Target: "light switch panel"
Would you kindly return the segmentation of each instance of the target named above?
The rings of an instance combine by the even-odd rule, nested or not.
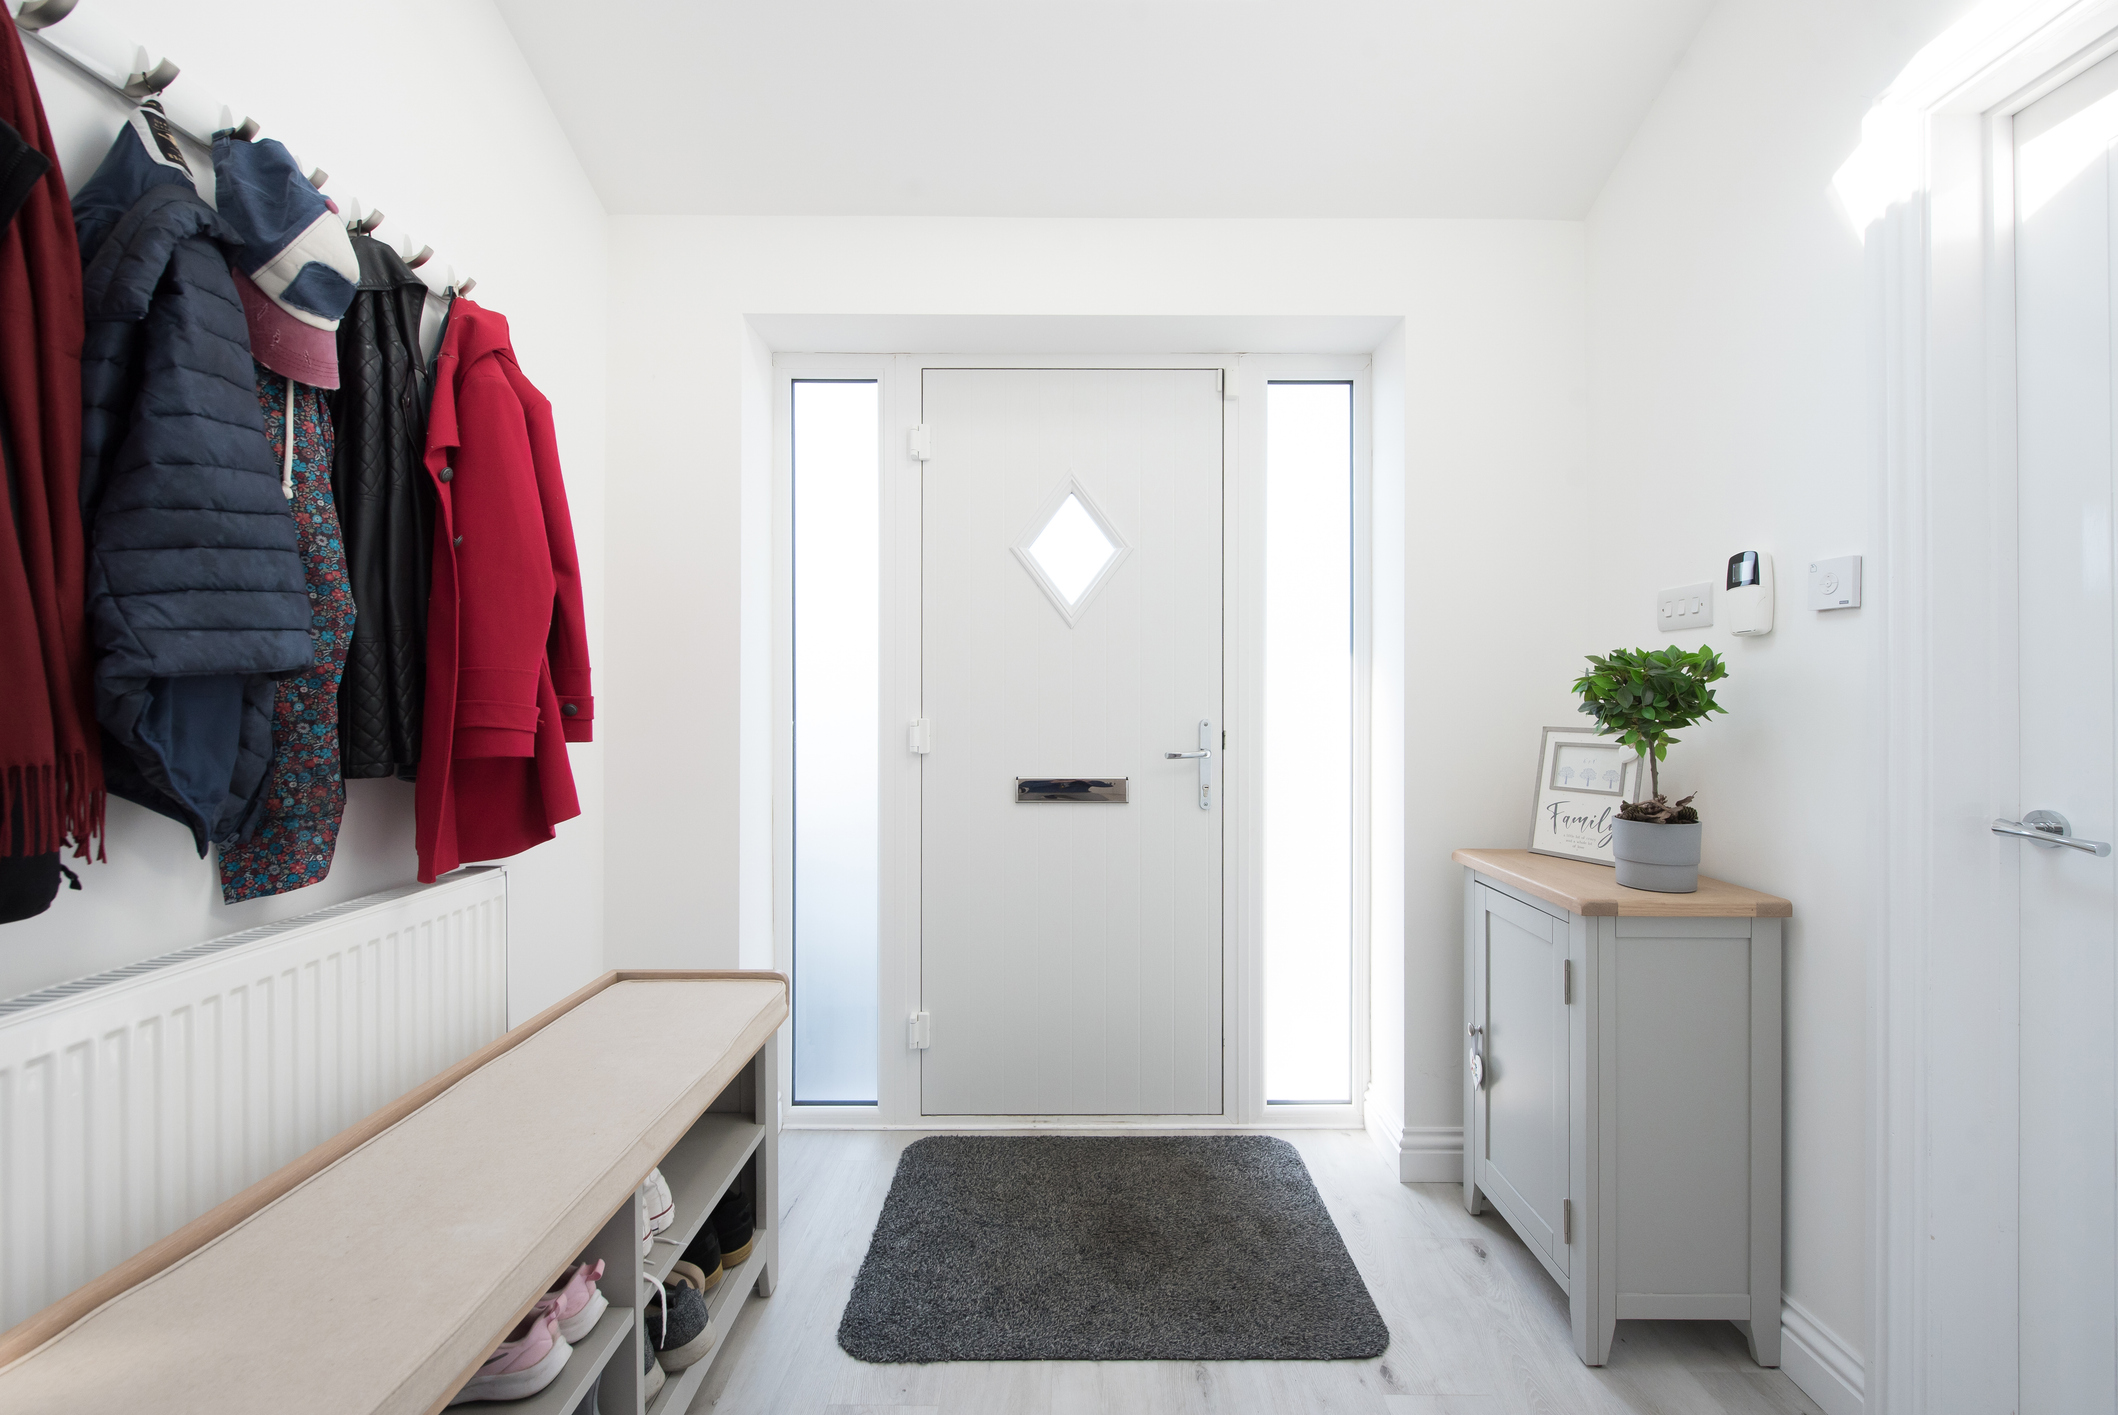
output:
[[[1664,633],[1686,633],[1711,626],[1713,622],[1713,583],[1703,582],[1695,585],[1658,591],[1656,613],[1658,626]]]
[[[1808,572],[1808,607],[1813,610],[1832,610],[1861,606],[1861,556],[1846,556],[1810,562]]]

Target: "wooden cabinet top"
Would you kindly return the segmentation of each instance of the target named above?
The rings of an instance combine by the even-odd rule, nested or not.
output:
[[[1640,917],[1791,918],[1791,901],[1701,875],[1696,893],[1676,894],[1640,890],[1617,885],[1614,867],[1564,859],[1517,849],[1458,849],[1452,856],[1453,861],[1580,915]]]

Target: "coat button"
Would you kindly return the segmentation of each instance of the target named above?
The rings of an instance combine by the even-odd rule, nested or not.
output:
[[[439,473],[439,480],[444,483],[452,482],[453,478],[453,468],[445,466]]]
[[[577,704],[569,702],[561,706],[562,715],[568,717],[573,717],[578,715],[579,709]]]
[[[453,546],[460,547],[464,542],[464,538],[460,533],[453,538]]]

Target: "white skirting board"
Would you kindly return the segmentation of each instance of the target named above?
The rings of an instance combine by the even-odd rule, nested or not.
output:
[[[1864,1367],[1861,1355],[1792,1299],[1783,1299],[1782,1326],[1782,1371],[1828,1415],[1861,1415],[1864,1410]]]
[[[1460,1126],[1401,1128],[1393,1118],[1371,1103],[1364,1111],[1365,1128],[1395,1169],[1400,1183],[1460,1183],[1463,1173],[1463,1131]]]
[[[507,1027],[506,872],[489,868],[377,894],[0,1002],[0,1328],[9,1327],[141,1250],[498,1037]]]
[[[1384,1121],[1371,1120],[1368,1127],[1388,1157],[1394,1157],[1399,1183],[1458,1183],[1463,1177],[1463,1131],[1461,1127],[1412,1127],[1399,1131]]]

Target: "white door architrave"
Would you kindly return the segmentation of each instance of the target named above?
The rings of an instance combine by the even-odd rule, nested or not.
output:
[[[773,429],[774,967],[791,972],[791,603],[791,383],[806,378],[875,379],[881,384],[881,619],[882,890],[880,923],[878,1105],[786,1107],[787,1125],[800,1128],[966,1129],[1362,1127],[1369,1071],[1369,744],[1367,720],[1371,609],[1369,355],[952,355],[781,353],[772,356]],[[909,1045],[909,1020],[919,1006],[919,757],[907,750],[906,728],[920,711],[920,478],[908,435],[918,423],[922,369],[939,368],[1219,368],[1223,376],[1226,468],[1223,605],[1228,749],[1216,755],[1214,787],[1223,797],[1223,1114],[1197,1117],[953,1117],[942,1123],[920,1115],[920,1054]],[[1353,1104],[1265,1106],[1263,1087],[1262,941],[1254,879],[1262,833],[1255,794],[1246,790],[1247,751],[1263,689],[1257,638],[1262,632],[1263,395],[1267,379],[1347,380],[1355,389],[1355,653],[1353,1005]]]
[[[1852,1394],[1870,1415],[2018,1409],[2020,1164],[2022,957],[2018,919],[2022,845],[1993,836],[1988,822],[2037,803],[2018,801],[2017,613],[2013,115],[2118,49],[2118,0],[2021,0],[1983,6],[1919,54],[1870,115],[1857,161],[1888,206],[1867,233],[1882,285],[1884,543],[1879,578],[1886,625],[1886,880],[1870,963],[1870,1350]],[[1945,754],[1960,763],[1969,744],[1981,770],[1940,772]]]

